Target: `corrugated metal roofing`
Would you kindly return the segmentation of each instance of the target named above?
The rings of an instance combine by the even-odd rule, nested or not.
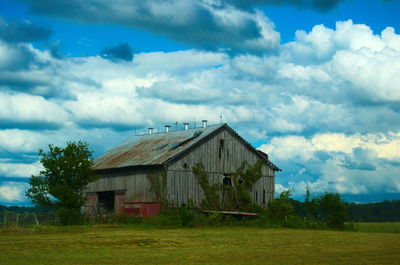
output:
[[[94,161],[94,169],[97,170],[113,168],[118,168],[134,166],[140,166],[161,165],[170,159],[192,146],[212,133],[225,125],[225,124],[206,126],[205,128],[196,128],[184,130],[156,133],[145,135],[137,135],[133,136],[119,146],[109,151]]]

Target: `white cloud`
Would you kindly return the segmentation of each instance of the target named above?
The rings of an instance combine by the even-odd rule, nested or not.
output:
[[[341,80],[349,82],[353,87],[355,93],[366,93],[367,98],[371,101],[391,101],[400,102],[400,90],[398,86],[400,82],[400,52],[389,49],[385,49],[379,52],[376,52],[369,49],[362,49],[355,52],[345,51],[341,51],[337,52],[332,61],[332,67],[337,75]]]
[[[6,163],[0,162],[0,176],[7,177],[22,177],[27,178],[31,176],[31,175],[35,175],[39,173],[41,169],[42,168],[40,163],[36,162],[31,164],[21,163]]]
[[[298,195],[304,194],[306,184],[315,192],[333,191],[341,193],[360,194],[386,192],[400,192],[399,185],[400,165],[399,142],[399,136],[393,133],[385,134],[347,135],[335,133],[327,134],[318,134],[308,138],[301,136],[293,136],[273,137],[270,144],[262,145],[258,148],[270,154],[271,160],[278,164],[285,165],[288,172],[286,178],[277,180],[278,184],[284,185],[295,190]],[[298,168],[300,164],[303,168],[297,171],[290,168]],[[321,158],[321,154],[326,158]]]
[[[59,132],[53,131],[43,132],[26,130],[12,129],[8,129],[6,130],[0,130],[0,146],[1,146],[12,152],[22,153],[23,152],[32,152],[36,153],[39,148],[45,148],[48,143],[58,143],[59,139],[63,137],[62,134],[64,132],[58,131]]]
[[[26,188],[27,185],[23,183],[7,182],[2,185],[0,185],[0,201],[4,202],[21,202],[26,201],[26,197],[24,196],[24,192]]]
[[[56,104],[43,98],[43,97],[24,94],[22,93],[15,93],[13,94],[0,91],[0,120],[3,124],[0,127],[7,127],[7,123],[11,123],[11,126],[30,127],[34,126],[45,127],[59,127],[65,125],[68,121],[68,114]]]
[[[296,156],[300,156],[303,160],[307,160],[313,158],[313,153],[318,151],[335,152],[340,152],[348,154],[351,154],[355,148],[360,148],[373,150],[378,158],[394,160],[400,160],[400,135],[391,133],[387,134],[370,134],[360,135],[362,134],[347,135],[340,133],[327,133],[323,134],[317,134],[308,139],[303,136],[285,136],[272,138],[269,144],[261,145],[259,148],[264,151],[272,154],[278,159],[289,159]]]
[[[112,62],[99,56],[57,59],[31,46],[0,45],[0,75],[21,81],[35,83],[34,88],[10,90],[10,82],[0,87],[0,119],[2,128],[15,128],[0,130],[0,145],[14,152],[34,152],[50,144],[63,145],[68,140],[88,140],[98,155],[127,136],[144,130],[147,126],[162,127],[169,123],[208,119],[211,124],[220,122],[220,116],[249,141],[260,142],[270,139],[270,143],[261,147],[284,170],[281,185],[288,187],[303,187],[307,182],[317,191],[330,190],[353,193],[364,193],[371,190],[399,191],[399,181],[394,177],[398,172],[400,141],[399,90],[397,86],[400,82],[400,37],[391,27],[375,35],[368,26],[339,21],[334,30],[321,25],[315,26],[311,32],[298,31],[294,42],[282,45],[279,53],[259,56],[245,55],[230,57],[223,51],[208,52],[196,50],[144,53],[136,54],[133,61]],[[10,59],[7,51],[29,54],[14,70],[10,70]],[[232,9],[230,14],[220,13],[226,24],[237,16],[248,16]],[[11,175],[24,175],[29,169],[16,170],[2,166]],[[55,86],[60,86],[70,97],[58,91],[52,95],[49,91]],[[255,49],[266,43],[243,43]],[[267,19],[256,13],[258,23]]]

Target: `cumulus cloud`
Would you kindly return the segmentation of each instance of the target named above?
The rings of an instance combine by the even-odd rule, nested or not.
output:
[[[8,203],[23,202],[27,200],[25,196],[24,195],[25,191],[27,188],[27,184],[23,183],[13,182],[2,182],[4,183],[0,183],[0,201]]]
[[[235,53],[254,53],[258,54],[272,51],[278,48],[280,36],[274,29],[274,24],[260,12],[246,11],[238,9],[232,6],[223,4],[218,1],[196,1],[192,0],[164,1],[156,1],[120,0],[114,1],[98,0],[94,1],[68,0],[53,1],[49,0],[41,1],[33,1],[27,0],[30,4],[31,11],[40,14],[64,18],[85,23],[110,23],[147,30],[184,43],[188,43],[197,47],[210,50],[224,50]]]
[[[41,167],[40,163],[36,162],[32,164],[22,163],[8,163],[0,162],[0,176],[6,177],[2,179],[6,180],[9,177],[15,177],[28,178],[32,175],[35,175],[39,173],[42,167]]]
[[[258,138],[269,134],[290,133],[342,132],[351,133],[399,131],[397,88],[399,53],[399,36],[390,28],[375,36],[367,26],[346,21],[337,23],[336,29],[330,29],[320,25],[314,27],[309,33],[298,31],[296,41],[283,45],[280,54],[265,56],[242,55],[232,58],[221,52],[208,52],[192,50],[173,52],[138,53],[133,61],[121,61],[117,63],[98,56],[65,59],[59,60],[46,56],[46,52],[33,51],[48,61],[48,69],[58,69],[50,74],[42,73],[59,87],[64,87],[74,96],[67,100],[62,100],[59,108],[71,114],[71,121],[84,128],[114,128],[118,130],[129,130],[170,119],[181,120],[200,116],[199,112],[218,118],[222,112],[226,120],[244,131],[247,136]],[[24,83],[29,76],[39,77],[34,70],[26,71],[26,79],[18,79]],[[244,109],[238,117],[231,115],[233,108]],[[246,127],[256,121],[257,127],[247,133]],[[159,106],[176,111],[178,115],[170,114]],[[384,73],[378,69],[388,69]],[[187,108],[193,109],[187,114]]]
[[[270,158],[282,167],[289,169],[285,177],[277,181],[283,187],[294,189],[298,196],[304,193],[306,184],[315,192],[321,192],[328,191],[351,194],[382,193],[389,192],[400,193],[399,178],[400,170],[397,165],[400,161],[400,155],[392,150],[399,150],[399,135],[391,133],[385,134],[348,135],[340,134],[319,134],[308,138],[301,136],[285,136],[272,138],[269,144],[261,145],[260,149],[270,154]]]
[[[19,128],[24,129],[57,129],[65,125],[68,120],[68,113],[56,104],[41,97],[19,93],[12,94],[10,93],[0,91],[0,128],[3,129]]]
[[[397,178],[399,174],[400,100],[396,86],[399,82],[400,38],[391,27],[375,35],[369,27],[346,21],[337,23],[336,28],[331,29],[321,25],[316,26],[309,32],[297,31],[295,41],[281,46],[279,53],[258,56],[247,54],[231,57],[222,51],[189,50],[184,51],[143,53],[135,54],[134,60],[109,60],[100,56],[56,59],[47,51],[41,51],[26,43],[0,43],[0,146],[16,152],[35,152],[50,143],[62,146],[68,140],[87,140],[99,155],[129,135],[144,132],[146,127],[160,128],[169,123],[207,119],[212,123],[220,123],[220,116],[249,141],[269,144],[261,147],[283,171],[277,178],[277,188],[297,187],[302,193],[305,185],[310,184],[315,191],[334,191],[357,194],[368,192],[398,192],[400,188]],[[48,87],[48,93],[40,92],[40,87]],[[11,167],[16,161],[8,161],[6,167]],[[37,85],[26,85],[29,80]],[[13,65],[13,57],[17,63]]]
[[[59,69],[61,61],[54,59],[49,51],[41,51],[34,48],[31,44],[25,43],[12,44],[4,42],[0,40],[0,90],[17,91],[48,97],[61,97],[68,98],[73,97],[68,90],[69,85],[74,82],[74,78],[63,76],[63,72]]]

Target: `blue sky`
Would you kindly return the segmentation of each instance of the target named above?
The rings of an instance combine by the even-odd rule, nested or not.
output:
[[[36,151],[50,144],[63,145],[70,140],[87,140],[97,156],[136,132],[143,132],[149,127],[161,128],[167,124],[200,121],[207,118],[210,123],[219,123],[220,117],[256,147],[268,153],[272,161],[284,170],[276,177],[276,191],[294,188],[295,198],[302,199],[307,184],[315,194],[326,191],[339,192],[347,200],[359,202],[400,199],[400,20],[396,17],[400,10],[400,1],[394,0],[191,0],[158,1],[116,0],[57,0],[2,0],[0,4],[0,204],[19,205],[29,203],[24,194],[29,176],[41,170]]]

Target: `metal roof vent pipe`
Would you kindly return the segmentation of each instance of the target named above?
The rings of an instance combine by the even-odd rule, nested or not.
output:
[[[169,125],[165,125],[165,131],[167,134],[170,130],[170,126]]]
[[[184,123],[184,130],[188,130],[189,128],[189,123]]]
[[[148,128],[148,133],[150,136],[153,132],[153,128]]]
[[[202,120],[202,128],[206,128],[207,126],[207,120]]]

